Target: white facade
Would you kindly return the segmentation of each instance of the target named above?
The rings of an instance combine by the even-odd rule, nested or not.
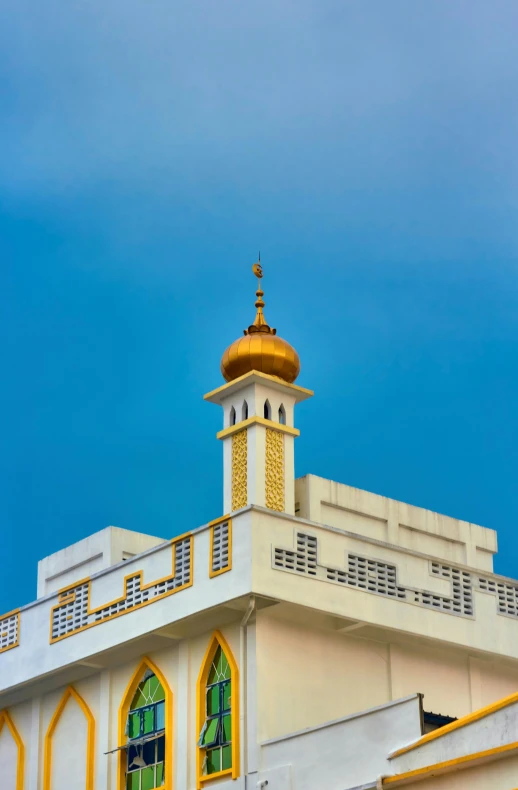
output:
[[[0,790],[122,790],[125,785],[120,748],[125,746],[129,687],[145,668],[156,669],[166,688],[166,790],[193,790],[198,787],[342,790],[407,786],[438,790],[468,786],[509,790],[518,783],[514,734],[518,712],[518,582],[493,574],[492,558],[498,548],[494,531],[313,476],[294,480],[295,404],[312,393],[263,374],[250,373],[206,397],[223,407],[224,501],[227,515],[170,541],[109,528],[40,562],[37,601],[0,618]],[[214,778],[200,775],[200,705],[204,704],[205,686],[199,680],[215,631],[232,657],[233,772]],[[432,713],[460,720],[425,735],[424,716]],[[246,503],[231,512],[236,496]],[[245,399],[248,411],[239,413]]]

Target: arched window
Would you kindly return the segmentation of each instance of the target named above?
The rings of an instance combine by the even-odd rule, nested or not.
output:
[[[235,779],[239,776],[238,765],[239,759],[238,736],[239,719],[238,702],[239,687],[238,670],[229,647],[220,633],[216,632],[207,651],[198,681],[198,786],[202,786],[204,781],[224,775],[230,775]]]
[[[270,400],[266,400],[264,404],[264,418],[270,420],[271,420],[271,407],[269,401]]]
[[[286,423],[286,413],[283,404],[281,404],[278,411],[278,415],[279,423],[285,425]]]
[[[123,733],[118,790],[171,790],[172,767],[170,761],[172,750],[168,728],[172,708],[171,695],[162,677],[158,678],[159,671],[146,658],[133,677],[127,689],[125,698],[120,709],[120,719]]]
[[[230,411],[229,420],[229,425],[232,426],[236,424],[236,412],[234,407],[232,406]]]
[[[242,420],[244,420],[248,419],[248,405],[246,400],[244,400],[242,408]]]

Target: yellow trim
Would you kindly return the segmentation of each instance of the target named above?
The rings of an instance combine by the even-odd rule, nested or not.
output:
[[[427,734],[414,743],[400,749],[389,755],[389,759],[395,758],[427,743],[443,736],[453,731],[477,721],[518,701],[518,693],[514,693],[488,706],[479,709],[453,722]]]
[[[382,778],[382,786],[395,786],[407,784],[414,781],[418,781],[455,770],[459,770],[470,767],[475,764],[489,762],[502,756],[510,756],[510,753],[518,751],[518,741],[508,744],[487,750],[466,755],[443,762],[427,766],[400,774]]]
[[[128,684],[119,707],[118,720],[118,746],[124,745],[126,723],[129,709],[139,683],[147,669],[154,673],[163,687],[165,696],[165,761],[164,784],[156,790],[172,790],[173,784],[173,747],[174,743],[173,732],[173,693],[163,673],[151,659],[144,657],[139,663]],[[125,790],[125,776],[124,763],[126,758],[125,750],[121,749],[118,754],[117,773],[117,781],[116,786],[118,790]]]
[[[222,393],[239,383],[240,383],[253,376],[257,376],[267,381],[273,382],[282,386],[310,397],[314,395],[314,391],[294,384],[291,384],[278,377],[253,370],[211,391],[204,396],[204,400],[209,400]]]
[[[212,661],[219,645],[223,651],[230,665],[232,687],[231,692],[232,744],[232,767],[214,774],[202,775],[202,768],[203,762],[202,755],[206,750],[196,745],[196,762],[197,790],[201,790],[202,786],[206,783],[230,774],[235,781],[240,775],[239,766],[240,748],[239,713],[239,670],[230,647],[220,631],[216,630],[213,634],[204,656],[197,682],[196,691],[196,741],[198,739],[206,717],[205,705],[206,695],[206,687]]]
[[[18,647],[20,642],[20,628],[21,624],[20,613],[20,609],[18,608],[4,614],[0,616],[0,621],[13,616],[17,614],[17,637],[16,642],[3,648],[0,648],[0,654],[12,649]]]
[[[209,563],[209,577],[213,578],[229,571],[232,570],[232,519],[228,515],[209,522],[210,532]],[[223,522],[228,522],[228,564],[219,570],[215,571],[212,570],[213,558],[214,528]]]
[[[168,597],[193,585],[194,573],[194,541],[191,533],[186,533],[171,540],[172,550],[172,570],[174,574],[176,559],[176,545],[181,541],[190,538],[190,556],[191,562],[190,581],[178,587],[155,596],[134,606],[129,609],[114,613],[96,622],[89,623],[61,636],[53,638],[52,633],[54,611],[74,601],[76,595],[74,589],[82,584],[88,583],[87,600],[87,617],[126,600],[126,588],[127,580],[136,576],[140,576],[140,588],[142,591],[175,577],[169,575],[144,585],[143,580],[143,570],[135,571],[124,576],[124,595],[93,609],[90,606],[91,581],[88,576],[85,580],[69,585],[60,592],[58,596],[63,596],[70,589],[70,595],[58,599],[58,603],[50,609],[50,644],[55,643],[88,629],[137,610],[164,598]]]
[[[72,585],[70,584],[62,588],[57,591],[59,597],[64,596],[65,598],[72,586],[76,587],[86,583],[86,582],[90,581],[90,575],[77,581]]]
[[[85,701],[73,687],[68,685],[52,717],[45,735],[44,746],[43,790],[51,790],[52,766],[52,738],[58,722],[70,698],[74,699],[82,710],[87,722],[87,738],[85,784],[85,790],[93,790],[94,784],[95,742],[95,719],[92,712]]]
[[[2,710],[0,713],[0,736],[5,722],[17,747],[17,761],[16,784],[16,790],[24,790],[25,751],[25,746],[18,731],[7,710]]]
[[[296,437],[300,436],[300,432],[298,429],[287,426],[259,416],[253,416],[246,419],[224,429],[216,434],[216,439],[223,439],[255,424],[263,426],[277,431],[286,434]]]

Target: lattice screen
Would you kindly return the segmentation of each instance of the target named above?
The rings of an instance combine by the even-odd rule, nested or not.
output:
[[[69,589],[59,596],[57,605],[52,609],[52,633],[51,642],[72,634],[83,628],[100,623],[120,614],[128,612],[159,597],[168,595],[192,583],[191,574],[192,539],[190,536],[173,543],[174,576],[142,587],[142,574],[140,570],[125,580],[125,597],[91,611],[89,609],[89,593],[90,581]]]
[[[17,646],[19,639],[19,622],[20,612],[15,612],[0,619],[0,652],[3,652]]]
[[[211,575],[215,575],[223,572],[231,567],[230,547],[231,533],[231,525],[230,521],[225,521],[212,526],[212,543],[211,566]]]
[[[451,596],[443,596],[427,590],[402,585],[398,580],[398,573],[396,565],[354,553],[347,553],[347,566],[342,568],[325,566],[318,562],[318,537],[296,530],[295,537],[296,549],[272,547],[272,564],[273,568],[363,590],[367,592],[408,602],[447,613],[467,617],[474,617],[473,589],[496,595],[498,614],[518,618],[518,586],[475,574],[456,567],[433,561],[429,562],[429,574],[449,580],[451,584]]]

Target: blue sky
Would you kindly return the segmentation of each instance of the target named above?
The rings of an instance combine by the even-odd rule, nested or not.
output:
[[[296,474],[310,472],[495,528],[499,533],[498,572],[517,576],[518,222],[517,2],[457,0],[449,2],[319,0],[188,2],[5,0],[0,35],[0,245],[1,252],[0,511],[3,539],[0,612],[35,598],[37,560],[110,524],[170,538],[221,514],[220,413],[201,396],[220,383],[219,356],[253,318],[254,283],[250,267],[261,249],[267,318],[299,351],[303,368],[298,382],[315,390],[315,397],[297,410]]]

